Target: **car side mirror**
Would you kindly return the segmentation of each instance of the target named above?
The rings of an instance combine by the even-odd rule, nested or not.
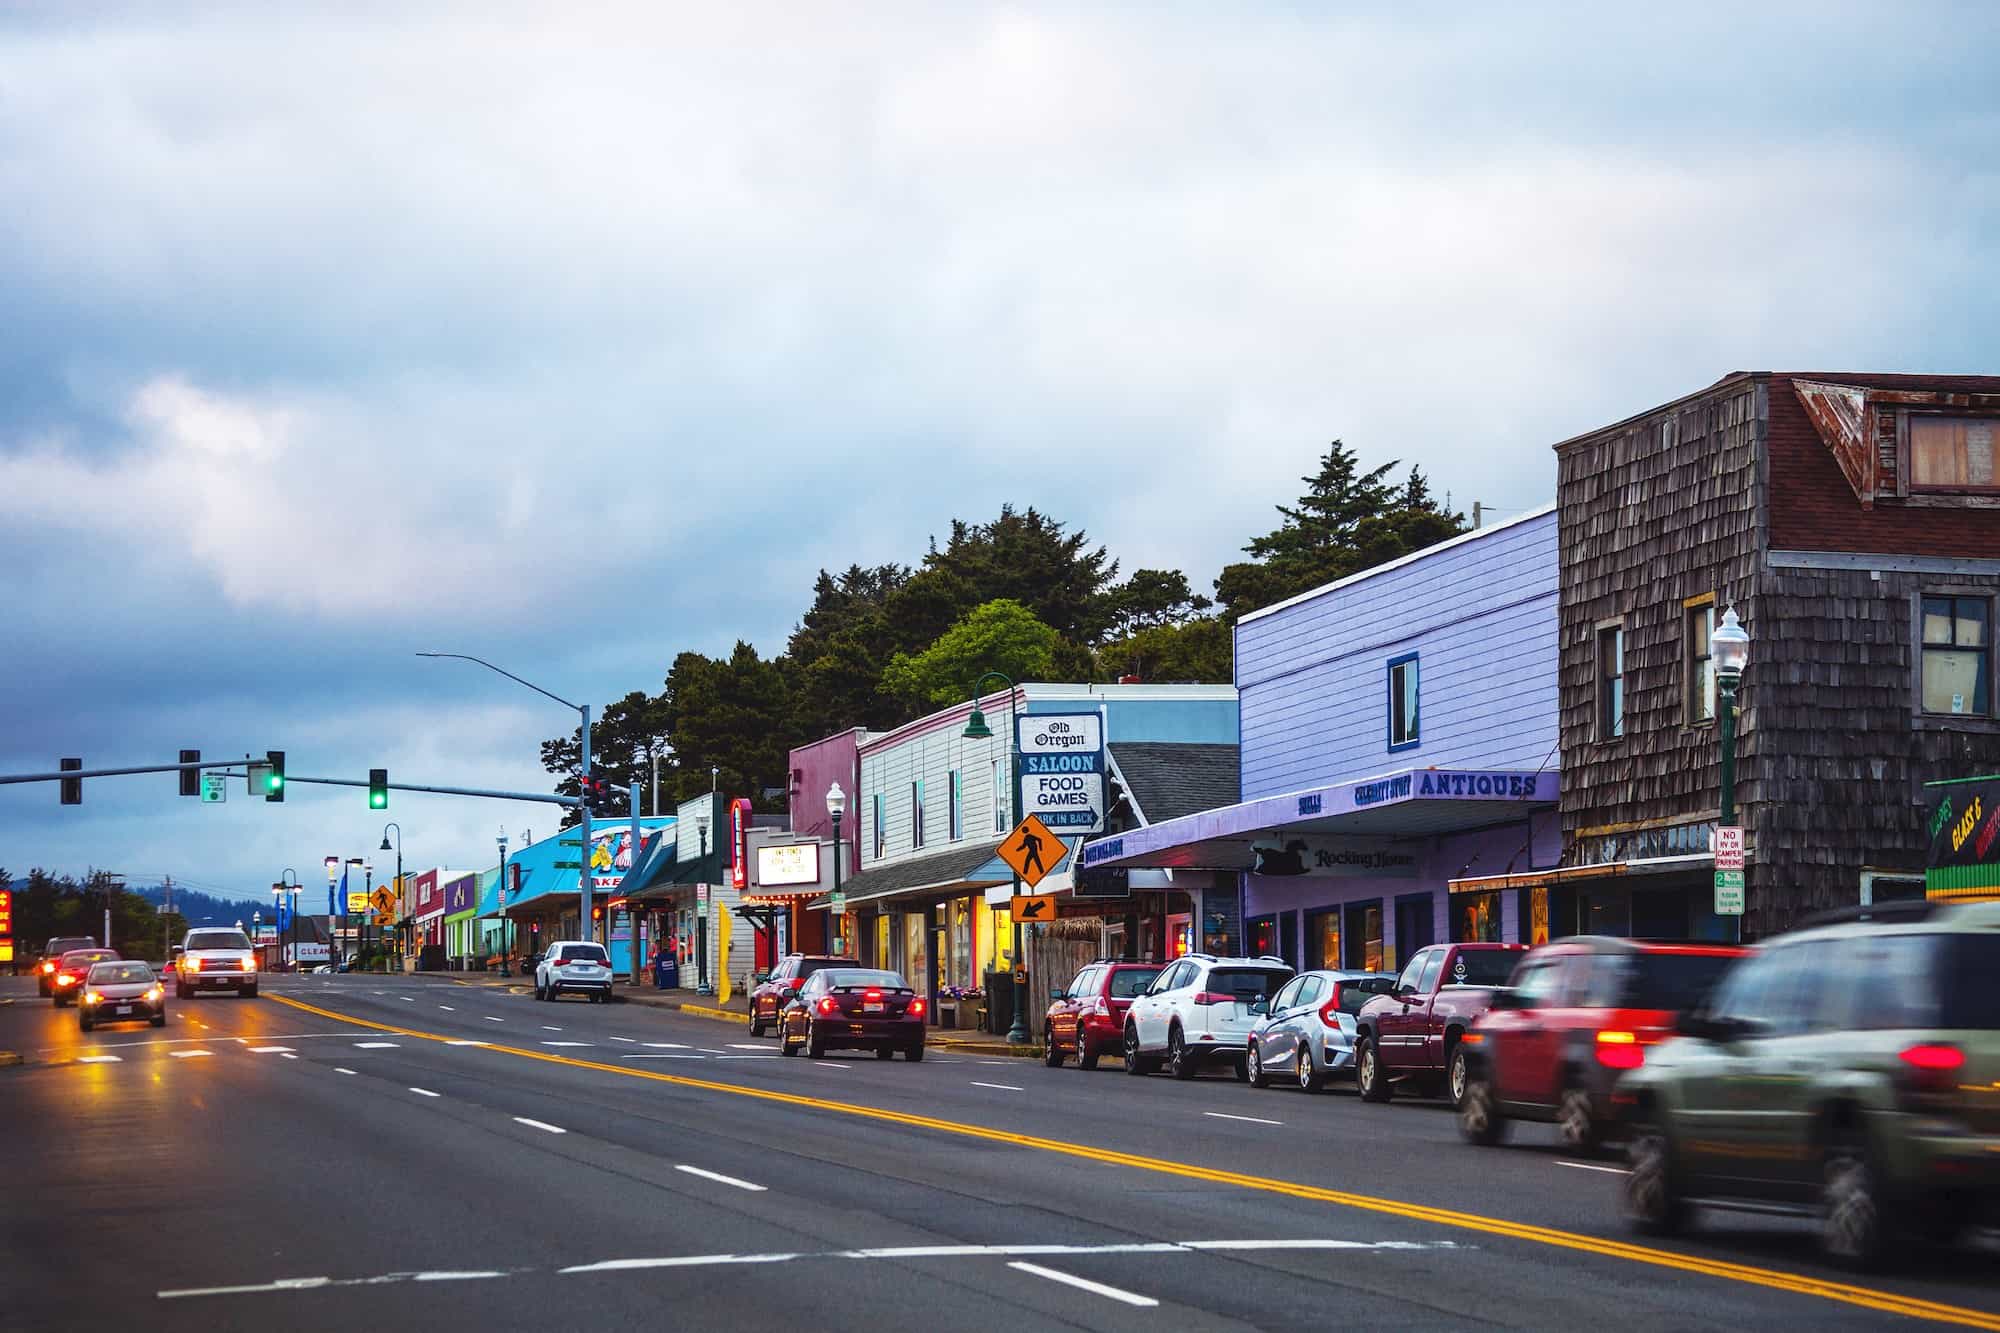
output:
[[[1260,996],[1250,1005],[1250,1013],[1254,1016],[1268,1015],[1271,1010],[1270,1001]]]
[[[1406,1000],[1416,995],[1417,989],[1414,984],[1403,984],[1396,987],[1392,993],[1398,998]]]
[[[1049,998],[1053,1000],[1060,1000],[1066,998],[1066,993],[1064,989],[1060,987],[1050,987]]]

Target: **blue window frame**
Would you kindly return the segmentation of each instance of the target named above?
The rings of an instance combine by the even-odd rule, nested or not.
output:
[[[1388,660],[1387,669],[1388,706],[1387,711],[1387,750],[1397,752],[1414,748],[1420,743],[1419,680],[1419,654],[1411,653]]]

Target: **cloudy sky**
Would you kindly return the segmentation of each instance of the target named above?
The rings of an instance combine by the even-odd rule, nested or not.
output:
[[[912,558],[951,519],[1034,502],[1109,544],[1127,567],[1174,565],[1205,585],[1337,435],[1371,461],[1416,460],[1456,502],[1515,512],[1549,497],[1552,443],[1743,369],[2000,370],[2000,157],[1991,7],[1817,3],[1791,7],[1358,6],[592,5],[412,5],[0,6],[0,772],[45,771],[63,754],[106,765],[285,748],[294,773],[542,789],[536,742],[569,726],[561,709],[473,666],[416,659],[424,648],[481,654],[580,701],[655,688],[676,651],[782,646],[818,566]],[[296,789],[284,806],[178,801],[171,775],[98,781],[69,809],[49,786],[0,787],[0,867],[112,868],[246,892],[382,838],[359,793]],[[497,830],[553,832],[552,808],[397,796],[411,864],[489,865]]]

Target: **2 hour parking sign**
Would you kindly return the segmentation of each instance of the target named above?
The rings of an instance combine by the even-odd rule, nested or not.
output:
[[[1049,828],[1067,833],[1100,832],[1105,825],[1106,797],[1104,771],[1103,719],[1098,712],[1021,714],[1016,717],[1016,744],[1020,770],[1019,810],[1022,817],[1036,816]]]

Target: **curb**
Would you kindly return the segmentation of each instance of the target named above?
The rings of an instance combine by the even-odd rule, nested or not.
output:
[[[679,1012],[714,1019],[736,1022],[748,1022],[748,1012],[739,1013],[735,1011],[694,1004],[684,1004],[674,1007]]]
[[[0,1051],[0,1068],[20,1066],[26,1062],[20,1053],[12,1051]]]

